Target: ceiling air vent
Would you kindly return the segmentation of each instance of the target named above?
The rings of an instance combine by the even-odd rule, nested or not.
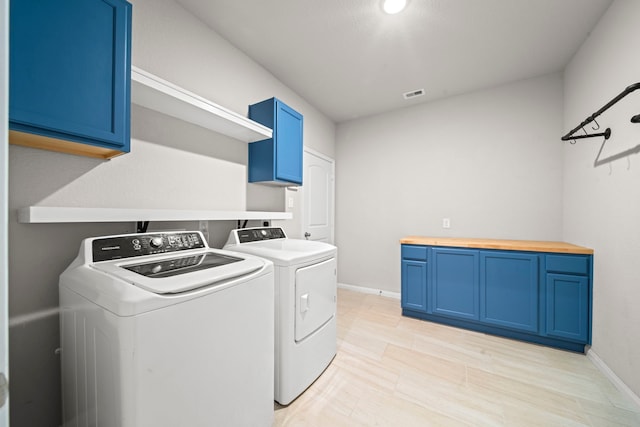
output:
[[[424,89],[418,89],[416,90],[410,91],[403,94],[404,99],[408,100],[416,97],[422,96],[425,94]]]

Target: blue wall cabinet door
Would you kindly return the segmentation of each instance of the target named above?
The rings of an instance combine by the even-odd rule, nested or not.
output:
[[[457,318],[478,320],[479,316],[479,252],[475,250],[461,249],[433,248],[432,255],[431,306],[433,313]]]
[[[289,185],[293,184],[302,185],[303,165],[303,116],[276,98],[272,98],[249,106],[249,118],[273,130],[273,138],[255,142],[249,144],[249,182],[259,182],[280,185]]]
[[[10,143],[105,158],[130,151],[130,73],[131,5],[123,0],[71,0],[59,1],[19,0],[10,2],[10,85],[9,112]]]
[[[546,279],[546,335],[587,343],[589,335],[589,277],[560,274],[548,273]]]
[[[426,312],[427,308],[427,265],[426,261],[407,260],[403,259],[402,263],[401,282],[401,304],[403,308]]]
[[[528,254],[513,252],[481,251],[480,303],[480,319],[485,323],[503,327],[531,332],[538,332],[539,270],[539,256],[534,254]]]

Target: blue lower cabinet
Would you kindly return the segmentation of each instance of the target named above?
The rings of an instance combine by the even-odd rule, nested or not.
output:
[[[478,284],[479,274],[479,255],[478,251],[457,249],[439,248],[434,248],[432,258],[433,259],[431,289],[432,313],[463,319],[479,319],[479,289]]]
[[[473,330],[580,352],[584,352],[585,345],[591,341],[592,255],[556,254],[537,252],[402,245],[402,272],[401,283],[403,315]]]
[[[481,258],[482,274],[480,278],[480,317],[483,322],[503,327],[532,332],[538,332],[538,302],[539,298],[538,283],[539,255],[507,252],[497,252],[481,251]]]
[[[11,2],[10,21],[9,129],[11,143],[21,145],[95,157],[108,158],[130,151],[130,104],[131,4],[123,0],[74,0],[56,1],[20,0]]]
[[[549,273],[546,278],[546,334],[553,337],[564,338],[586,343],[589,333],[589,281],[587,277]]]

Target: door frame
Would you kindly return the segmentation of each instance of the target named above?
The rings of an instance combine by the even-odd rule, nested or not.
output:
[[[0,240],[0,326],[0,364],[0,372],[9,378],[8,363],[8,243],[7,239],[8,231],[8,91],[9,29],[9,0],[0,0],[0,119],[1,123],[0,130],[0,235],[5,237]],[[9,427],[9,404],[8,399],[0,409],[0,427]]]
[[[330,163],[331,165],[331,188],[330,186],[331,193],[329,199],[330,207],[329,205],[330,219],[330,243],[335,245],[335,160],[330,157],[311,148],[305,146],[303,152],[303,158],[304,160],[304,155],[309,154],[320,158]],[[303,194],[302,195],[302,220],[300,224],[300,235],[303,236],[307,228],[306,219],[306,207],[305,198],[307,194],[304,185],[302,187]],[[303,176],[306,169],[306,165],[303,160]]]

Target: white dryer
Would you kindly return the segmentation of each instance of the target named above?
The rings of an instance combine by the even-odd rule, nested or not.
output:
[[[329,365],[336,353],[337,346],[336,323],[337,280],[336,247],[327,243],[287,238],[282,228],[250,228],[233,230],[224,249],[255,255],[273,262],[275,275],[275,400],[283,405],[288,405],[316,380]]]
[[[269,426],[273,424],[274,314],[273,263],[251,256],[210,249],[199,232],[161,232],[89,238],[83,241],[78,256],[59,278],[62,358],[63,416],[65,426],[171,427],[180,426]]]

